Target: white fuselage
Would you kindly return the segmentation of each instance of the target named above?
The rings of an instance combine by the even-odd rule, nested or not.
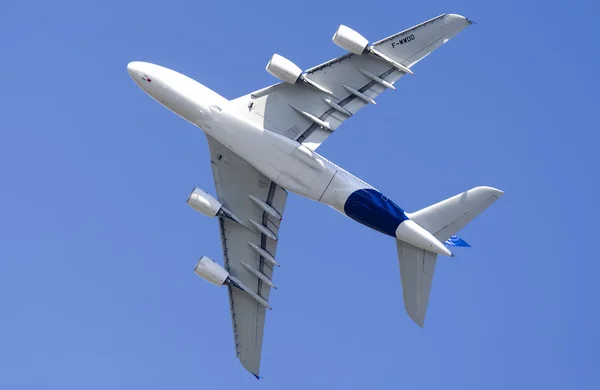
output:
[[[239,156],[271,180],[286,189],[304,197],[326,204],[358,222],[383,233],[422,248],[446,255],[451,253],[433,235],[416,224],[392,201],[371,186],[299,143],[241,118],[236,112],[230,109],[229,101],[215,92],[183,74],[157,65],[141,62],[133,62],[128,65],[128,71],[132,78],[145,92],[169,109],[194,125]]]
[[[228,100],[194,80],[173,70],[149,63],[133,62],[128,65],[128,70],[131,76],[141,88],[157,101],[175,113],[196,126],[211,137],[234,152],[271,180],[286,189],[303,196],[331,206],[344,214],[344,205],[349,195],[356,190],[372,187],[321,156],[297,142],[244,120],[228,109]]]

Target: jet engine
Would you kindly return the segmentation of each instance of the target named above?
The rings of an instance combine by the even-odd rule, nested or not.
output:
[[[229,210],[226,208],[217,200],[213,196],[198,188],[194,188],[194,189],[189,196],[186,203],[195,210],[211,218],[215,217],[215,216],[228,218],[244,226],[247,226]]]
[[[384,61],[401,71],[408,74],[414,74],[409,68],[377,50],[373,46],[369,46],[369,41],[359,33],[344,25],[340,25],[337,30],[332,39],[335,44],[343,49],[355,54],[360,55],[364,53],[368,53],[375,56]],[[386,87],[390,89],[390,85],[385,84],[385,80],[383,80]],[[374,75],[365,74],[369,77],[374,76]],[[381,83],[382,80],[374,79]],[[362,70],[360,71],[364,73],[366,71]]]
[[[266,70],[272,75],[282,81],[286,82],[290,84],[295,84],[302,75],[302,71],[299,67],[289,60],[284,57],[277,54],[274,54],[269,62],[266,67]]]
[[[217,263],[205,256],[202,256],[198,262],[194,270],[194,272],[207,281],[220,287],[225,284],[230,274],[222,267]]]
[[[343,49],[358,55],[360,55],[364,52],[367,47],[369,43],[367,39],[357,32],[350,28],[344,25],[340,25],[338,29],[334,35],[332,39],[335,44]]]
[[[202,256],[194,269],[195,273],[210,283],[220,287],[224,285],[229,285],[237,288],[247,293],[251,297],[266,308],[271,309],[271,308],[266,300],[245,285],[238,279],[231,275],[221,266],[206,256]]]
[[[194,188],[189,197],[186,203],[195,210],[207,216],[212,218],[216,216],[222,207],[221,203],[209,194],[198,188]]]

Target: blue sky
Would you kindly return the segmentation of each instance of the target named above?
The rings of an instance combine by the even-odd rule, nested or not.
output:
[[[599,172],[599,57],[596,26],[599,6],[594,2],[472,1],[389,2],[326,1],[317,3],[168,1],[6,2],[1,6],[0,177],[0,389],[235,389],[378,388],[461,389],[598,388],[598,271],[597,243]],[[289,196],[278,252],[280,264],[266,324],[260,382],[247,373],[235,358],[226,290],[209,285],[191,271],[201,254],[222,262],[217,222],[199,215],[184,203],[194,185],[215,192],[206,141],[201,132],[149,99],[125,72],[128,61],[142,60],[177,69],[231,99],[275,82],[263,68],[274,51],[307,68],[343,53],[330,40],[339,23],[349,25],[374,41],[445,12],[459,13],[478,21],[414,68],[415,76],[401,79],[396,92],[383,94],[378,103],[344,124],[318,151],[373,185],[410,212],[480,184],[503,188],[505,196],[460,233],[474,247],[438,261],[425,329],[418,328],[404,313],[394,241],[325,207],[297,196]]]

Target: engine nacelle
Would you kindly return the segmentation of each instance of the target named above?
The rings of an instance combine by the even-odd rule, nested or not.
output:
[[[217,200],[209,194],[198,188],[194,188],[187,200],[187,204],[195,210],[211,218],[215,217],[223,205]]]
[[[340,25],[333,37],[332,40],[336,45],[348,51],[358,55],[361,55],[369,44],[368,40],[360,34],[352,29],[344,25]]]
[[[229,273],[222,267],[217,263],[205,256],[202,256],[198,262],[194,270],[194,272],[207,281],[218,286],[222,286],[226,282],[229,277]]]
[[[277,54],[274,54],[269,62],[266,67],[266,70],[272,75],[280,80],[291,84],[295,84],[298,80],[302,74],[302,70],[299,67],[289,60]]]

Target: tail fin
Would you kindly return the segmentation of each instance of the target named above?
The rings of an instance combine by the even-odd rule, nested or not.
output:
[[[469,246],[466,242],[454,235],[494,202],[502,196],[503,192],[492,187],[477,187],[406,216],[411,219],[434,235],[439,240],[450,246]],[[397,240],[397,248],[405,308],[410,318],[422,327],[424,323],[437,257],[435,253],[423,250],[403,241]]]

